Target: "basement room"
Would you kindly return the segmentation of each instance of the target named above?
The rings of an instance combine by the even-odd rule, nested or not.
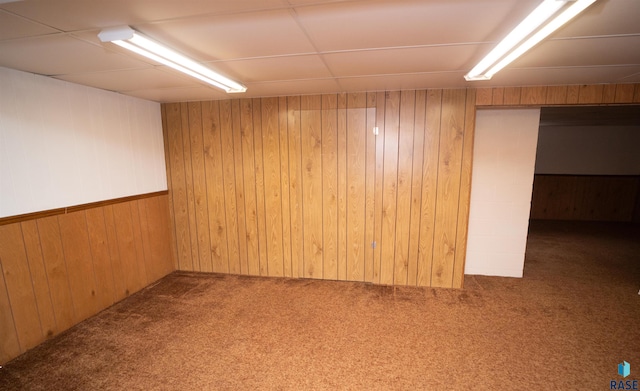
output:
[[[640,0],[310,0],[168,1],[0,0],[0,390],[441,390],[638,389],[640,353]]]

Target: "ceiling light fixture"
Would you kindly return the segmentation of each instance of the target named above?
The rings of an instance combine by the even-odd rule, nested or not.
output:
[[[597,0],[545,0],[513,30],[484,58],[468,73],[464,76],[467,81],[488,80],[496,73],[530,49],[559,28],[596,1]],[[557,12],[568,3],[573,3],[560,13]],[[545,24],[553,15],[558,15],[548,23]]]
[[[228,93],[238,93],[247,91],[245,86],[221,75],[193,60],[146,37],[128,26],[122,26],[102,30],[98,35],[99,39],[103,42],[110,42],[160,63],[224,90]]]

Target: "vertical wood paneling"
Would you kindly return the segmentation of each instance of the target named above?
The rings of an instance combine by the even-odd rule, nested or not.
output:
[[[321,120],[321,96],[301,96],[301,123],[302,157],[303,172],[302,177],[303,196],[304,252],[304,276],[310,278],[323,278],[323,268],[322,203],[322,143]]]
[[[247,255],[247,232],[245,206],[245,197],[243,161],[241,117],[239,100],[231,100],[233,101],[220,102],[220,106],[224,109],[231,110],[232,120],[233,144],[235,180],[235,192],[237,211],[237,228],[239,259],[239,273],[244,274],[249,274],[249,267]]]
[[[40,239],[40,243],[45,264],[56,321],[58,331],[66,330],[74,324],[75,314],[73,300],[70,289],[66,263],[65,262],[57,216],[53,216],[45,218],[38,219],[37,223]]]
[[[227,237],[228,233],[226,219],[226,214],[231,212],[225,208],[225,187],[223,169],[223,149],[229,147],[221,145],[221,123],[218,102],[205,102],[202,114],[202,119],[204,139],[204,160],[207,195],[206,193],[208,229],[208,241],[206,247],[210,256],[210,265],[206,265],[206,262],[201,263],[202,271],[229,272],[229,257],[227,243]]]
[[[353,281],[363,281],[365,256],[364,244],[365,232],[365,195],[366,191],[365,182],[366,174],[365,170],[366,148],[366,93],[355,93],[347,95],[347,156],[346,160],[347,172],[347,279]]]
[[[430,286],[433,254],[437,184],[438,165],[440,141],[440,129],[442,105],[442,90],[427,90],[426,105],[425,134],[422,173],[422,190],[421,213],[419,233],[417,284],[421,286]]]
[[[453,266],[455,261],[458,209],[464,129],[465,90],[443,90],[440,136],[440,147],[438,169],[438,177],[436,205],[436,217],[434,235],[434,250],[432,270],[431,285],[437,287],[451,287],[453,283]]]
[[[204,125],[205,116],[206,104],[204,110],[200,102],[189,102],[188,107],[189,134],[191,157],[191,163],[193,183],[194,210],[196,231],[196,235],[199,265],[199,271],[212,271],[212,264],[210,246],[209,218],[208,205],[208,188],[209,184],[206,178],[205,163],[205,154],[203,136],[203,132],[205,128],[210,122]]]
[[[347,96],[345,92],[337,95],[338,106],[337,117],[338,179],[337,191],[338,197],[338,241],[337,250],[338,280],[347,280]]]
[[[202,227],[198,213],[191,211],[190,194],[195,195],[194,208],[198,211],[198,194],[205,192],[210,237],[220,236],[208,251],[218,252],[222,260],[217,270],[232,273],[368,281],[384,284],[461,287],[463,282],[473,139],[476,106],[593,104],[602,103],[629,103],[636,99],[636,85],[578,86],[501,87],[461,90],[432,90],[249,99],[163,105],[168,155],[167,162],[180,270],[190,270],[191,261],[205,271],[201,241],[194,247],[192,238],[200,238]],[[205,183],[198,172],[200,141],[190,133],[198,134],[199,118],[202,123]],[[140,207],[141,229],[145,233],[144,210]],[[608,197],[616,186],[608,186],[602,197]],[[378,137],[372,134],[373,126],[380,128]],[[192,108],[202,106],[202,114]],[[191,108],[185,118],[185,107]]]
[[[261,99],[253,99],[253,122],[254,142],[255,164],[255,176],[256,198],[258,235],[259,261],[259,265],[260,275],[264,276],[268,276],[268,264],[267,260],[268,256],[266,225],[265,197],[264,164],[263,150],[262,129],[262,117],[261,112],[262,110]]]
[[[556,105],[559,104],[565,104],[567,101],[567,94],[568,90],[567,86],[549,86],[547,89],[546,104]]]
[[[163,139],[165,159],[166,173],[167,183],[168,189],[174,189],[171,180],[171,166],[168,134],[167,111],[167,105],[161,105],[161,109],[163,133]],[[176,227],[176,222],[174,214],[173,190],[168,195],[168,205],[169,211],[171,240],[170,241],[171,254],[172,262],[174,262],[173,269],[178,269],[178,261]]]
[[[43,339],[43,331],[41,327],[40,319],[27,258],[23,240],[21,226],[18,222],[10,225],[0,226],[0,259],[9,300],[17,334],[20,350],[24,351],[33,347]]]
[[[131,214],[133,233],[133,238],[136,255],[136,265],[141,284],[140,289],[149,283],[146,269],[144,248],[142,236],[140,210],[139,206],[141,201],[136,200],[129,203],[131,208]]]
[[[244,178],[246,221],[246,230],[248,261],[248,274],[255,275],[260,275],[257,223],[256,189],[255,170],[254,144],[253,127],[253,116],[252,101],[249,99],[243,99],[240,104],[241,114],[241,130]]]
[[[303,216],[302,151],[301,126],[301,103],[299,97],[289,97],[287,100],[287,121],[290,157],[289,161],[290,185],[289,193],[290,197],[291,223],[291,241],[292,263],[292,277],[304,277],[304,247]]]
[[[104,215],[104,208],[94,208],[86,211],[87,229],[93,262],[96,287],[96,293],[100,308],[105,308],[114,303],[116,299],[111,258],[109,250],[107,234]]]
[[[280,149],[280,139],[278,98],[262,98],[262,137],[264,172],[265,221],[266,229],[266,254],[267,258],[266,275],[279,277],[284,276],[284,252],[283,245],[284,241],[282,227],[283,223],[282,200]]]
[[[0,345],[0,365],[4,364],[21,353],[19,342],[10,303],[4,274],[3,263],[0,261]]]
[[[136,246],[134,235],[134,230],[131,207],[130,203],[113,204],[113,214],[120,261],[121,272],[123,279],[125,291],[125,295],[129,295],[145,286],[144,276],[140,275],[140,269],[138,265]]]
[[[180,103],[181,128],[183,133],[182,140],[182,145],[184,157],[184,173],[186,193],[187,217],[187,222],[189,229],[189,235],[191,250],[192,264],[191,266],[193,271],[201,271],[200,258],[200,254],[198,238],[198,231],[197,227],[195,199],[193,172],[192,166],[191,139],[192,130],[189,127],[189,116],[188,103]],[[197,128],[192,131],[197,133]]]
[[[26,251],[37,308],[39,313],[40,323],[44,336],[47,337],[57,334],[57,329],[53,305],[51,299],[51,295],[41,248],[37,224],[35,220],[21,222],[25,249]]]
[[[63,251],[66,262],[70,288],[73,299],[76,318],[76,322],[83,320],[96,313],[99,306],[96,296],[96,290],[90,245],[87,230],[85,211],[81,211],[69,214],[58,216]],[[136,261],[133,265],[137,265]]]
[[[410,226],[411,222],[411,210],[414,136],[415,116],[415,91],[407,91],[401,91],[399,136],[398,147],[397,197],[396,206],[396,220],[403,223],[396,225],[395,236],[394,285],[406,285],[408,280]]]
[[[228,262],[229,272],[233,274],[240,274],[242,261],[247,257],[241,257],[241,250],[239,244],[239,215],[236,194],[236,178],[234,149],[235,151],[233,124],[233,119],[231,107],[231,101],[227,100],[219,102],[218,111],[218,116],[220,119],[220,130],[222,150],[222,160],[224,191],[224,200],[226,229],[227,235]],[[203,102],[203,110],[210,110],[217,102]],[[215,118],[215,113],[211,115]],[[241,169],[241,163],[238,168]]]
[[[383,204],[382,200],[383,190],[384,161],[385,121],[386,93],[379,91],[376,95],[376,125],[379,131],[375,141],[375,173],[374,196],[374,241],[376,244],[373,254],[373,283],[380,283],[381,263],[382,224],[383,214]]]
[[[613,102],[616,103],[629,103],[633,102],[634,90],[634,84],[617,84],[616,87],[615,96]]]
[[[370,282],[374,282],[374,249],[371,243],[374,241],[375,197],[376,155],[376,137],[373,132],[373,128],[377,126],[376,119],[376,111],[377,97],[376,93],[367,93],[366,126],[365,132],[366,136],[366,157],[365,214],[365,281]]]
[[[398,178],[398,155],[400,116],[400,108],[401,92],[387,92],[385,110],[385,123],[383,167],[382,214],[382,219],[381,224],[382,232],[380,245],[381,247],[381,260],[380,283],[387,285],[393,284],[394,276],[395,245],[397,192]]]
[[[171,246],[171,231],[168,196],[158,196],[63,214],[0,226],[0,342],[0,363],[4,363],[58,333],[112,305],[114,301],[142,288],[148,281],[142,274],[147,273],[157,279],[175,270]],[[127,282],[132,290],[117,296],[114,276],[116,272],[121,279],[120,288],[125,291]],[[115,264],[113,254],[117,255]]]
[[[167,134],[170,166],[171,172],[167,175],[171,177],[171,192],[173,200],[173,207],[175,222],[175,229],[177,245],[178,265],[178,270],[194,270],[193,263],[189,221],[187,206],[187,195],[185,177],[185,167],[186,163],[183,148],[183,137],[182,122],[180,104],[176,103],[167,104],[165,109],[166,117]]]
[[[409,226],[409,246],[407,271],[408,275],[407,280],[407,284],[413,286],[417,285],[419,252],[419,237],[421,217],[422,191],[424,151],[425,130],[426,108],[426,91],[416,91],[415,104],[414,129],[412,173],[411,196],[411,214]]]
[[[456,239],[454,265],[453,288],[462,288],[464,281],[464,272],[467,243],[470,207],[472,169],[472,161],[474,141],[475,117],[475,91],[467,89],[464,125],[462,164],[461,172],[459,205],[458,210],[457,233]],[[543,96],[543,91],[539,91],[538,97]]]
[[[288,119],[287,100],[284,96],[278,99],[278,123],[279,127],[280,157],[281,185],[282,206],[283,262],[283,272],[285,277],[292,277],[292,263],[291,259],[292,253],[291,234],[291,214],[290,191],[289,153]]]
[[[338,278],[338,196],[337,192],[338,180],[338,153],[337,134],[338,120],[337,95],[322,95],[322,180],[323,202],[323,230],[324,278],[334,280]]]

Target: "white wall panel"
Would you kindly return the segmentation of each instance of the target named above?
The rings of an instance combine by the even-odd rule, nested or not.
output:
[[[491,110],[478,110],[476,120],[469,226],[465,274],[475,274],[514,277],[522,277],[523,271],[534,170],[540,109],[493,109]]]
[[[4,217],[158,191],[167,190],[160,106],[156,103],[41,76],[0,67],[0,217]]]
[[[536,174],[608,175],[640,175],[640,154],[637,149],[640,144],[640,125],[638,126],[546,126],[540,128],[537,156],[535,170]]]

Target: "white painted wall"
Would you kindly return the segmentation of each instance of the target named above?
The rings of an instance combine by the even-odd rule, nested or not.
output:
[[[158,191],[167,189],[160,104],[46,77],[0,67],[0,217],[10,216]]]
[[[640,126],[546,126],[540,128],[535,170],[536,174],[610,175],[640,175],[640,154],[638,150],[640,143]]]
[[[522,277],[524,266],[524,257],[527,238],[540,113],[539,109],[482,109],[477,111],[474,147],[470,213],[465,273],[497,276]]]

